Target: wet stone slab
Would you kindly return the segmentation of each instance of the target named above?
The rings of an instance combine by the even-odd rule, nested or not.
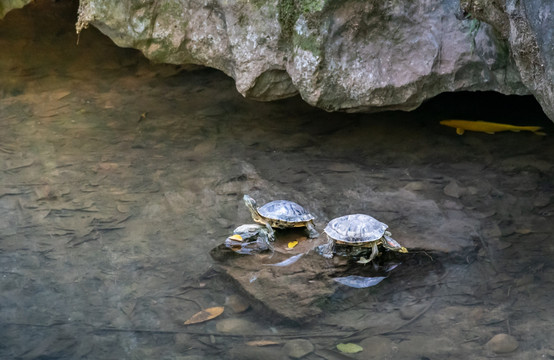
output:
[[[357,285],[363,279],[372,286],[376,286],[382,281],[386,281],[393,271],[405,272],[397,269],[405,261],[416,262],[420,256],[429,257],[429,253],[418,250],[411,254],[400,254],[382,249],[379,256],[371,263],[367,264],[358,256],[336,256],[332,259],[323,258],[315,249],[327,241],[325,235],[309,240],[302,229],[278,230],[274,244],[274,252],[267,251],[256,254],[239,254],[224,245],[219,245],[209,253],[216,262],[216,268],[219,273],[247,298],[259,314],[274,322],[289,321],[305,324],[315,321],[318,317],[329,310],[329,302],[339,288],[353,287],[343,278],[349,279]],[[298,245],[291,249],[288,244],[298,240]]]
[[[223,245],[218,246],[211,251],[211,255],[217,262],[217,268],[223,276],[233,282],[261,313],[278,320],[286,319],[298,322],[303,322],[320,314],[322,310],[316,303],[331,295],[335,289],[331,276],[335,270],[324,259],[313,250],[318,245],[323,243],[318,239],[309,239],[300,231],[294,230],[284,233],[278,232],[274,245],[275,249],[273,254],[269,251],[251,255],[240,255]],[[298,245],[292,249],[288,249],[288,242],[298,241]]]

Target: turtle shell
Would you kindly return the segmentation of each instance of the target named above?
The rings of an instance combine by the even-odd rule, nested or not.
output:
[[[333,219],[329,222],[324,230],[325,233],[333,239],[348,244],[357,245],[372,242],[381,239],[389,225],[385,224],[368,215],[360,214],[352,214]]]
[[[277,200],[268,203],[258,208],[258,211],[260,215],[268,219],[275,220],[287,223],[302,223],[310,221],[314,219],[314,217],[300,205],[294,202],[285,200]]]

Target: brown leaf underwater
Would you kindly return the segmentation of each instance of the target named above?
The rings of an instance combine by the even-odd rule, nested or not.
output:
[[[213,308],[208,308],[200,311],[184,322],[184,325],[196,324],[210,320],[222,314],[224,310],[224,307],[211,307]]]

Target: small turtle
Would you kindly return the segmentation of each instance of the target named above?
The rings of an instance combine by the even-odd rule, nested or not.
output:
[[[360,214],[352,214],[333,219],[329,222],[324,230],[329,240],[327,244],[320,247],[319,251],[325,258],[332,258],[335,251],[335,245],[342,245],[363,248],[372,248],[372,252],[367,262],[371,261],[379,254],[378,245],[381,245],[390,250],[407,254],[408,250],[397,242],[391,237],[391,233],[387,231],[388,226],[368,215]]]
[[[308,229],[310,238],[314,238],[320,235],[315,228],[313,221],[314,217],[301,206],[291,201],[283,200],[278,200],[270,202],[258,208],[255,200],[248,195],[244,195],[243,199],[251,214],[253,220],[258,223],[263,224],[267,227],[269,239],[274,242],[275,238],[273,228],[280,228],[305,227]]]
[[[251,254],[267,250],[272,248],[268,238],[268,233],[265,226],[258,224],[245,224],[238,227],[233,231],[233,235],[229,236],[225,241],[226,247],[230,248],[236,252],[242,254]]]

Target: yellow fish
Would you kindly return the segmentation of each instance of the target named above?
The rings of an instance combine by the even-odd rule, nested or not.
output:
[[[538,131],[543,128],[539,126],[518,126],[506,124],[481,121],[453,120],[441,120],[440,124],[451,127],[456,128],[456,133],[461,136],[466,130],[470,131],[483,132],[490,134],[493,134],[497,132],[508,131],[518,132],[521,131],[530,131],[538,135],[546,135],[545,133]]]

